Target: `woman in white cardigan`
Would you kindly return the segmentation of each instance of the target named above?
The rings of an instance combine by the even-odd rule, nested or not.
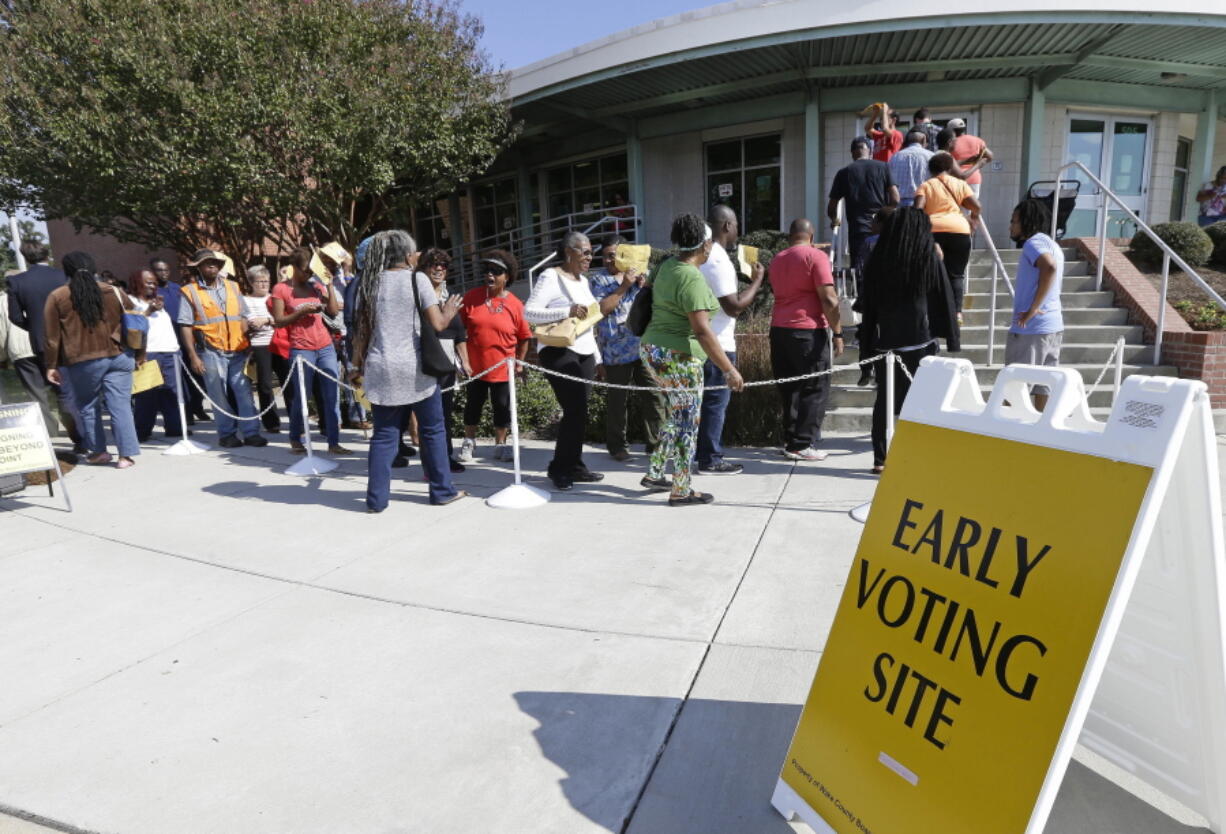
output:
[[[525,307],[525,318],[534,325],[550,323],[572,316],[586,317],[589,304],[596,303],[584,273],[589,269],[592,258],[591,244],[585,235],[571,231],[563,237],[557,252],[561,265],[544,270],[536,280]],[[563,412],[559,426],[554,454],[547,471],[557,490],[570,490],[576,482],[596,482],[603,478],[602,474],[590,471],[582,459],[582,448],[587,421],[590,385],[546,375]],[[542,367],[591,381],[595,376],[596,366],[602,362],[593,329],[588,329],[570,348],[538,346],[538,356]]]

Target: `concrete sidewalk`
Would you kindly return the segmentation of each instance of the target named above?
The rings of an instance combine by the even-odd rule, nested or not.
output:
[[[866,437],[831,437],[827,462],[796,465],[767,450],[738,453],[745,475],[702,478],[698,485],[720,500],[712,507],[674,509],[638,488],[644,458],[618,465],[593,448],[586,459],[609,477],[529,512],[494,511],[476,499],[430,508],[418,462],[401,472],[387,513],[364,514],[365,460],[355,457],[329,476],[305,479],[283,474],[292,461],[282,437],[271,446],[178,459],[149,444],[133,470],[78,468],[68,479],[76,511],[68,515],[38,491],[0,504],[0,834],[56,830],[138,834],[384,834],[388,832],[751,834],[809,830],[783,821],[768,803],[862,529],[847,513],[875,490]],[[1174,808],[1175,818],[1074,763],[1047,831],[1146,834],[1205,831]],[[483,462],[457,478],[462,486],[483,497],[509,482],[507,465]],[[550,450],[538,442],[524,452],[529,472],[542,471]]]

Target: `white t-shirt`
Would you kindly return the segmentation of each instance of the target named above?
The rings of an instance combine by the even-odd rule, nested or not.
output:
[[[736,294],[738,289],[737,273],[727,253],[719,243],[713,243],[709,257],[700,269],[710,288],[717,299]],[[721,307],[711,319],[711,327],[725,353],[736,351],[735,330],[735,318],[728,316]]]
[[[585,276],[579,276],[578,280],[563,279],[555,268],[547,268],[536,279],[531,293],[525,304],[525,317],[532,325],[549,323],[565,318],[570,307],[574,304],[587,306],[597,302],[592,294],[588,280]],[[575,344],[569,349],[580,355],[595,355],[598,363],[602,361],[595,337],[595,327],[591,327],[577,338]]]
[[[169,314],[163,309],[148,317],[149,330],[146,348],[147,353],[177,353],[180,349],[180,344],[175,331],[175,326]],[[134,296],[129,296],[133,301],[136,311],[143,313],[148,309],[149,303]]]
[[[267,306],[269,296],[261,297],[243,296],[245,308],[244,318],[248,320],[265,318],[271,319],[272,315]],[[249,341],[252,346],[266,346],[270,344],[275,329],[270,323],[259,328],[248,332]]]

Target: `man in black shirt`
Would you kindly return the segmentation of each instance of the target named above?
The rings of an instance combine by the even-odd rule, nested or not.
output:
[[[44,354],[45,342],[44,309],[47,298],[53,291],[67,283],[67,278],[62,271],[46,264],[51,252],[45,244],[32,240],[22,241],[21,251],[29,266],[27,270],[8,279],[8,317],[12,324],[28,331],[34,356],[14,364],[22,385],[35,402],[39,403],[50,436],[54,437],[57,429],[49,408]],[[78,450],[84,448],[78,429],[78,409],[66,376],[60,385],[49,385],[55,391],[59,404],[60,418]]]
[[[871,159],[872,147],[864,137],[857,137],[851,144],[852,163],[837,172],[829,195],[828,214],[832,229],[837,229],[840,223],[838,216],[838,202],[843,199],[853,267],[856,271],[858,285],[861,281],[862,269],[861,257],[864,240],[870,235],[873,216],[884,206],[896,206],[899,202],[899,192],[891,177],[887,164]]]

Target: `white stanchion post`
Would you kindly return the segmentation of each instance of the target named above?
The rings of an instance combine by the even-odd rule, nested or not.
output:
[[[297,395],[299,402],[307,455],[302,459],[286,469],[287,474],[301,475],[306,476],[324,474],[337,468],[339,464],[334,461],[314,457],[307,403],[308,394],[305,384],[304,360],[299,356],[296,369],[298,386]]]
[[[489,507],[504,509],[525,509],[539,506],[551,501],[548,491],[522,483],[518,423],[516,375],[518,368],[518,360],[509,358],[506,362],[508,371],[511,425],[511,435],[514,475],[514,482],[488,498],[486,502]]]
[[[184,456],[203,453],[209,450],[209,446],[193,441],[187,437],[187,422],[183,388],[185,384],[191,384],[185,381],[187,371],[183,368],[180,355],[175,352],[174,357],[175,374],[177,374],[176,385],[177,402],[183,436],[163,452],[164,455]]]
[[[1114,378],[1113,405],[1118,396],[1122,384],[1124,351],[1125,341],[1123,337],[1118,337],[1116,344]]]
[[[893,437],[895,425],[895,371],[896,355],[889,351],[885,357],[884,365],[886,377],[886,398],[887,402],[886,419],[886,448],[888,449]]]

